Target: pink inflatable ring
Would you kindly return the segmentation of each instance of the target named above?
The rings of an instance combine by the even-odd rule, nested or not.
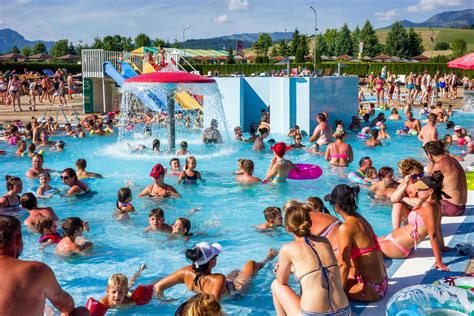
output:
[[[294,165],[298,168],[290,171],[288,175],[288,179],[297,180],[306,180],[315,179],[319,178],[322,174],[323,172],[320,166],[309,164],[296,164]]]

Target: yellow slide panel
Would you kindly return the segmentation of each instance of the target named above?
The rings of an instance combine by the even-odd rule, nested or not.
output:
[[[201,109],[201,105],[190,95],[187,92],[183,91],[182,92],[178,92],[175,96],[176,101],[177,101],[184,110],[194,110]]]

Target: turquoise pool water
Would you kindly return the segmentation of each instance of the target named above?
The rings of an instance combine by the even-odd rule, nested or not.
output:
[[[264,222],[262,211],[267,206],[281,206],[289,199],[305,199],[309,196],[324,196],[338,183],[348,183],[347,173],[357,168],[357,162],[345,169],[330,168],[322,157],[312,155],[304,151],[288,152],[288,158],[294,162],[320,164],[324,171],[323,177],[315,181],[292,181],[279,185],[265,185],[243,186],[235,183],[233,173],[238,158],[252,159],[255,164],[255,174],[263,178],[272,156],[269,150],[264,153],[253,153],[248,144],[232,143],[216,147],[206,147],[200,143],[200,134],[191,132],[185,136],[189,144],[189,149],[197,158],[197,168],[206,180],[205,184],[193,185],[177,185],[175,177],[168,177],[164,180],[174,186],[184,198],[161,201],[135,198],[151,180],[148,176],[150,170],[155,163],[167,165],[172,155],[148,153],[130,153],[125,144],[115,142],[117,136],[92,137],[82,140],[56,136],[52,139],[64,139],[67,143],[65,152],[60,154],[49,152],[45,153],[45,167],[60,170],[73,166],[78,157],[88,160],[88,170],[102,173],[106,178],[88,181],[95,194],[76,198],[65,198],[57,196],[48,201],[40,201],[40,205],[52,206],[60,218],[79,216],[90,223],[91,231],[85,235],[95,246],[89,256],[67,259],[60,258],[54,255],[52,247],[43,252],[39,250],[37,235],[24,230],[25,249],[21,258],[46,262],[53,268],[61,284],[74,298],[77,304],[85,304],[89,296],[99,299],[105,292],[108,277],[114,273],[122,273],[131,276],[142,262],[148,265],[138,283],[151,283],[187,264],[184,254],[184,250],[201,241],[218,242],[223,245],[223,252],[219,257],[215,272],[226,273],[240,267],[249,259],[263,260],[269,247],[277,248],[292,238],[282,229],[272,233],[257,233],[253,226]],[[353,146],[356,161],[365,155],[372,158],[377,169],[383,166],[395,167],[398,160],[410,156],[426,163],[426,158],[416,137],[396,136],[394,131],[401,128],[404,123],[388,121],[387,126],[392,139],[383,142],[385,146],[373,149],[366,148],[355,135],[349,135],[348,140]],[[258,275],[250,292],[239,300],[223,299],[223,307],[228,315],[257,315],[274,314],[270,288],[273,278],[272,265],[268,265]],[[182,215],[191,219],[194,236],[189,241],[170,239],[164,234],[142,232],[147,225],[149,210],[158,206],[165,210],[166,220],[169,224]],[[173,314],[179,304],[192,295],[184,286],[180,285],[166,291],[166,297],[173,300],[165,302],[154,299],[150,305],[114,311],[115,315]],[[367,189],[362,189],[359,201],[359,210],[370,222],[379,236],[390,232],[390,206],[386,203],[372,200],[367,194]],[[117,222],[112,215],[118,190],[129,180],[133,182],[134,205],[137,211],[129,222]],[[1,172],[0,188],[5,188],[4,177],[6,173],[23,177],[25,190],[38,185],[35,181],[26,180],[24,173],[30,165],[30,159],[0,156]],[[469,129],[474,126],[474,115],[462,114],[457,112],[451,120]],[[135,137],[130,143],[151,146],[152,138]],[[57,176],[52,179],[52,185],[64,188]],[[461,147],[451,146],[450,151],[455,154],[461,154]],[[190,217],[187,212],[196,207],[202,209]],[[271,135],[278,141],[291,141],[286,137]],[[15,148],[1,144],[9,153],[14,152]],[[440,135],[445,135],[445,124],[439,126]],[[164,130],[155,135],[164,141]],[[178,135],[178,143],[184,136]]]

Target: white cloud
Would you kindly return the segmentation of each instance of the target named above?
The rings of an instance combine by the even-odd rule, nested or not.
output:
[[[377,18],[378,20],[383,21],[387,21],[391,20],[398,15],[398,9],[393,9],[383,12],[375,12],[375,14],[374,14]]]
[[[227,15],[222,15],[215,17],[213,21],[217,23],[234,23],[235,21],[230,19]]]
[[[228,4],[227,7],[229,11],[242,11],[247,10],[250,8],[250,4],[248,0],[228,0]]]
[[[420,0],[418,4],[410,6],[409,6],[404,10],[410,13],[415,13],[417,12],[422,13],[430,11],[437,9],[442,9],[446,7],[451,7],[460,6],[464,4],[465,4],[466,0]]]

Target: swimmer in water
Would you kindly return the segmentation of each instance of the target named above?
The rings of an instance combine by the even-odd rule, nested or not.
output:
[[[41,173],[40,174],[38,178],[40,182],[40,185],[37,190],[36,193],[38,197],[43,197],[50,198],[54,193],[58,193],[59,189],[51,187],[50,184],[51,179],[50,174],[49,172],[45,171]]]
[[[178,176],[181,174],[182,170],[180,164],[180,160],[177,158],[172,158],[170,161],[170,169],[168,170],[168,174],[172,176]]]
[[[195,170],[197,164],[196,160],[194,156],[190,156],[186,158],[186,161],[184,169],[179,176],[178,181],[178,183],[183,183],[188,184],[197,183],[197,180],[202,180],[200,172]]]
[[[364,181],[365,182],[369,184],[373,184],[381,180],[379,178],[377,172],[377,171],[375,167],[372,166],[367,168],[366,167]]]
[[[274,153],[274,156],[268,169],[267,174],[263,182],[265,183],[271,181],[274,183],[286,182],[288,175],[290,171],[297,168],[292,162],[283,158],[285,153],[288,148],[284,142],[280,142],[271,147]]]
[[[24,157],[26,155],[27,143],[23,140],[22,140],[18,142],[18,148],[14,155],[16,155],[20,157]]]
[[[256,138],[252,147],[252,150],[258,151],[262,151],[265,150],[264,139],[268,137],[269,135],[269,130],[266,128],[264,127],[260,129],[259,130],[260,135]]]
[[[38,207],[38,202],[36,198],[33,193],[28,192],[22,195],[21,199],[21,203],[22,207],[28,211],[29,215],[23,223],[31,229],[34,230],[37,223],[40,218],[45,217],[49,217],[55,219],[53,220],[58,220],[58,218],[54,211],[51,207]]]
[[[77,169],[76,173],[79,179],[90,178],[103,178],[102,174],[91,172],[86,171],[87,163],[88,162],[84,159],[78,159],[75,164]]]
[[[383,146],[382,145],[382,144],[378,138],[379,134],[378,130],[373,130],[369,133],[371,134],[371,138],[370,138],[365,141],[365,145],[369,147]]]
[[[242,164],[245,159],[239,158],[241,159],[238,159],[237,163],[238,169],[232,173],[235,175],[240,175],[244,174],[244,172],[242,168]]]
[[[42,217],[37,220],[35,230],[41,235],[38,241],[42,246],[43,249],[51,244],[57,244],[63,237],[57,231],[57,220],[50,217]]]
[[[152,150],[155,152],[160,153],[160,140],[158,139],[154,139],[152,145]]]
[[[180,149],[177,150],[175,154],[177,156],[182,156],[191,154],[187,151],[188,145],[189,144],[185,141],[182,141],[180,144]]]
[[[293,149],[302,149],[307,147],[305,145],[301,143],[302,139],[302,135],[300,134],[295,134],[294,137],[294,144],[290,145]]]
[[[65,143],[64,141],[60,140],[56,142],[54,146],[50,148],[50,151],[55,152],[62,152],[64,151]]]
[[[179,198],[181,197],[174,187],[165,183],[164,182],[164,178],[166,173],[166,169],[160,164],[156,164],[152,169],[149,176],[153,179],[153,184],[147,186],[137,197],[144,197],[146,196],[155,198],[155,197],[159,198],[163,198],[174,197]]]
[[[263,212],[266,222],[262,224],[257,226],[258,231],[259,230],[264,230],[275,229],[282,226],[283,219],[282,216],[281,209],[278,207],[271,206],[273,207],[267,207]]]
[[[130,189],[131,188],[125,187],[118,190],[116,205],[116,210],[114,214],[117,220],[123,220],[130,219],[129,213],[134,212],[135,210],[134,206],[130,203],[132,200],[132,193]]]
[[[55,253],[61,256],[70,256],[74,254],[85,254],[93,245],[92,243],[87,241],[79,243],[79,239],[85,240],[85,238],[81,238],[83,231],[89,231],[89,228],[87,222],[83,222],[80,218],[76,217],[70,217],[65,219],[62,225],[62,228],[64,232],[64,238],[56,245]]]
[[[254,183],[260,183],[261,179],[257,177],[253,176],[254,166],[254,164],[252,160],[244,159],[240,162],[241,169],[243,173],[237,175],[236,180],[237,182],[245,184]]]
[[[171,233],[173,229],[172,228],[171,226],[165,223],[165,216],[164,212],[161,208],[157,207],[159,208],[152,209],[149,214],[148,223],[149,221],[149,226],[144,229],[144,232],[158,231],[160,232]]]
[[[191,223],[188,219],[183,217],[178,217],[172,227],[172,230],[171,234],[175,236],[183,236],[187,239],[193,235],[190,231],[191,227]]]

